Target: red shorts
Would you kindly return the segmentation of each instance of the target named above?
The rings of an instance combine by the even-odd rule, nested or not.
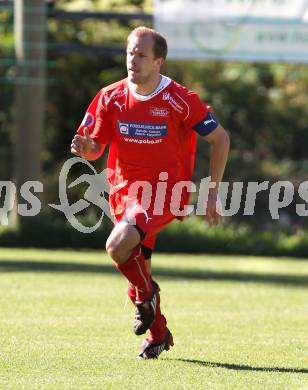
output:
[[[136,227],[141,237],[141,245],[142,245],[152,250],[154,249],[157,234],[172,221],[176,217],[169,211],[165,210],[163,215],[153,215],[153,209],[152,204],[146,211],[135,198],[130,202],[126,202],[126,209],[120,214],[115,215],[115,219],[116,223],[121,221],[125,221]]]

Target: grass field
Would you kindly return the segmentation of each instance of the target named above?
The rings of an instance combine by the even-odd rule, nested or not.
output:
[[[169,326],[174,335],[175,347],[161,355],[158,361],[137,361],[135,357],[142,339],[132,334],[133,307],[129,301],[125,307],[126,281],[115,272],[112,264],[102,252],[85,252],[0,249],[0,389],[209,389],[308,389],[308,260],[237,257],[177,255],[155,255],[153,259],[155,276],[161,286],[163,309],[169,320]]]

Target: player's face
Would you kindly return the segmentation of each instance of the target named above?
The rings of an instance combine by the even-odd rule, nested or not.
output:
[[[127,47],[127,62],[128,80],[133,83],[139,85],[145,84],[149,82],[159,74],[163,59],[154,57],[153,48],[153,38],[150,36],[133,36],[130,40]]]

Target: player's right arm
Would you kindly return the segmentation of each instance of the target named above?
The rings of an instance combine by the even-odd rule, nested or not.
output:
[[[73,139],[71,145],[71,151],[72,153],[84,158],[87,160],[92,161],[98,159],[103,153],[107,144],[101,144],[91,138],[89,131],[86,126],[84,129],[84,135],[76,134]]]
[[[103,90],[100,90],[90,104],[85,115],[85,116],[74,137],[71,144],[71,152],[81,157],[91,161],[98,159],[103,153],[108,143],[110,134],[109,132],[110,126],[108,120],[108,114],[104,102],[104,95]]]

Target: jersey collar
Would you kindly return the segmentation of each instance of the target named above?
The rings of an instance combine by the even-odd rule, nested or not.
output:
[[[157,95],[163,90],[170,84],[172,80],[168,77],[163,75],[161,75],[161,79],[160,83],[156,89],[151,93],[147,95],[143,95],[139,94],[135,91],[134,90],[132,83],[128,82],[128,87],[130,91],[135,98],[140,101],[146,101],[151,99]]]

